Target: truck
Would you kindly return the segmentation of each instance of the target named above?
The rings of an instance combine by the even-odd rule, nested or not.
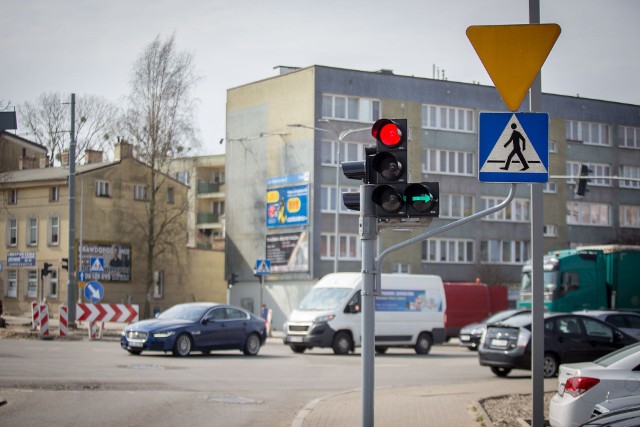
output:
[[[544,256],[544,298],[545,310],[553,312],[565,312],[600,309],[615,310],[640,311],[640,246],[622,245],[607,245],[583,246],[574,249],[569,249],[552,251]],[[523,266],[519,307],[531,307],[532,285],[532,266],[530,261]]]
[[[444,316],[446,302],[442,279],[435,275],[381,274],[381,293],[375,297],[375,351],[379,354],[383,354],[391,347],[402,347],[413,348],[417,354],[428,354],[433,344],[445,342]],[[324,348],[332,348],[335,354],[347,354],[361,346],[362,326],[361,300],[362,280],[362,273],[331,273],[320,279],[302,300],[298,308],[291,313],[283,328],[284,334],[283,341],[285,345],[289,345],[293,352],[302,353],[315,347]]]
[[[498,285],[492,286],[479,282],[444,282],[444,288],[446,300],[445,322],[446,336],[447,340],[451,338],[458,337],[461,328],[473,323],[479,322],[491,315],[508,308],[508,291],[506,287]]]

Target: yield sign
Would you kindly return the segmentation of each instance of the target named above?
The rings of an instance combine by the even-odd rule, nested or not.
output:
[[[560,26],[556,24],[526,24],[524,25],[477,26],[468,27],[466,33],[480,59],[509,110],[516,112],[560,34],[561,30]]]

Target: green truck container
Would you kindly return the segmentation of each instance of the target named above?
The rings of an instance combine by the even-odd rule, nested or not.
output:
[[[585,246],[574,249],[553,251],[544,256],[544,303],[546,311],[559,312],[568,312],[586,309],[600,309],[640,311],[640,246],[616,245],[601,245],[597,246]],[[523,266],[519,307],[531,307],[532,288],[531,273],[532,266],[530,261]]]

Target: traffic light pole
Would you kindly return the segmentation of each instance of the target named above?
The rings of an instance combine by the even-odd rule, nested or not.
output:
[[[362,263],[363,289],[361,294],[363,319],[362,324],[361,362],[362,404],[362,427],[374,427],[375,351],[375,296],[380,293],[382,263],[385,257],[390,253],[433,236],[476,220],[503,209],[510,204],[516,193],[516,184],[512,182],[509,194],[501,203],[489,208],[422,234],[390,247],[383,251],[376,257],[376,248],[378,235],[377,218],[375,214],[375,204],[371,198],[376,185],[366,184],[360,186],[360,219],[359,223],[362,253]]]

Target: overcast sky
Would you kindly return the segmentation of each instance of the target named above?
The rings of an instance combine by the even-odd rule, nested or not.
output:
[[[397,74],[432,78],[434,67],[444,71],[446,78],[453,81],[492,83],[465,34],[467,27],[474,25],[524,24],[529,22],[528,0],[177,0],[0,0],[3,22],[0,43],[0,100],[18,104],[35,101],[43,92],[95,94],[117,102],[127,94],[132,65],[149,43],[159,34],[163,40],[175,32],[177,48],[194,54],[196,69],[203,79],[196,89],[199,100],[198,125],[201,131],[202,154],[220,153],[224,146],[217,143],[225,136],[225,106],[227,89],[275,75],[277,65],[304,67],[315,64],[368,71],[391,68]],[[542,69],[542,87],[544,92],[640,104],[640,0],[541,0],[541,23],[558,23],[563,31]]]

